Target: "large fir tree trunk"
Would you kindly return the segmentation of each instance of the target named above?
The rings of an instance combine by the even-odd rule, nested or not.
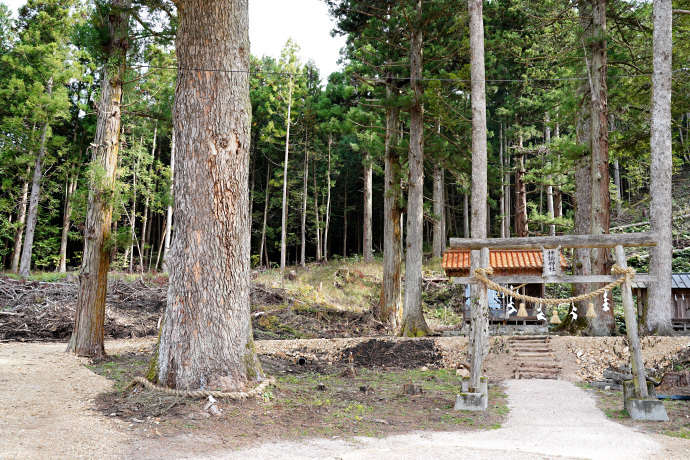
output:
[[[281,226],[281,250],[280,269],[285,270],[286,262],[287,249],[286,245],[287,227],[287,204],[288,199],[287,194],[287,176],[288,172],[289,150],[290,128],[290,122],[292,98],[293,82],[292,76],[290,76],[289,85],[288,108],[287,112],[286,125],[285,155],[284,162],[283,187],[282,203]]]
[[[592,204],[591,169],[591,132],[592,124],[591,119],[592,113],[588,103],[590,87],[589,82],[585,81],[580,86],[583,96],[583,103],[579,111],[576,122],[576,129],[577,141],[586,153],[575,160],[575,167],[573,180],[575,189],[573,195],[574,217],[574,234],[581,235],[589,235],[591,228],[591,208]],[[582,301],[575,304],[577,318],[569,314],[559,328],[573,332],[587,330],[589,323],[585,315],[588,308],[588,301]],[[573,258],[572,267],[574,275],[592,275],[590,252],[589,248],[578,248],[573,250]],[[583,2],[580,7],[579,16],[580,26],[586,36],[592,33],[587,30],[592,27],[591,14],[591,9],[587,2]],[[590,292],[590,284],[586,283],[572,284],[572,296],[578,296]],[[572,306],[568,311],[572,313]]]
[[[43,166],[46,154],[47,140],[48,121],[45,121],[42,126],[39,144],[39,151],[35,160],[34,169],[31,186],[31,193],[29,201],[24,240],[19,269],[19,275],[23,277],[28,277],[30,273],[34,237],[37,221],[39,204],[42,186],[43,174]],[[46,91],[49,98],[51,98],[53,81],[51,76],[48,81]]]
[[[592,36],[590,73],[591,109],[591,177],[590,182],[592,190],[591,195],[592,203],[591,207],[590,234],[595,235],[609,233],[610,220],[609,169],[608,136],[607,73],[606,14],[605,0],[592,0]],[[593,335],[608,335],[615,332],[615,322],[612,308],[607,311],[602,310],[603,296],[599,296],[593,300],[597,317],[590,320],[590,330]],[[594,248],[590,252],[592,261],[591,265],[593,274],[609,274],[611,266],[608,249]],[[592,286],[598,288],[604,285],[599,283]]]
[[[400,159],[396,148],[398,136],[396,132],[399,122],[399,111],[397,107],[386,107],[386,128],[384,144],[384,206],[383,277],[377,317],[393,330],[397,329],[401,314],[401,269],[402,263],[401,240],[400,177]],[[387,88],[387,94],[389,98],[393,95],[389,84]]]
[[[373,247],[372,224],[372,184],[373,174],[371,154],[367,151],[364,156],[364,205],[363,228],[363,261],[366,263],[373,263]]]
[[[113,199],[119,142],[121,114],[121,103],[128,45],[128,24],[132,0],[112,0],[110,4],[114,11],[108,17],[108,33],[109,41],[106,48],[108,62],[104,68],[102,82],[92,160],[93,178],[90,185],[84,234],[84,249],[79,278],[79,287],[73,332],[67,349],[80,355],[95,357],[104,357],[104,326],[108,271],[110,263]]]
[[[25,226],[28,201],[28,190],[29,184],[28,180],[24,180],[22,187],[22,192],[18,212],[17,228],[15,232],[14,245],[11,260],[11,270],[14,272],[18,272],[23,238]],[[27,176],[30,171],[30,167],[27,165]]]
[[[229,390],[240,389],[247,381],[263,379],[263,373],[254,348],[250,318],[250,232],[248,192],[249,135],[251,111],[249,88],[248,0],[186,0],[177,3],[180,17],[176,46],[179,67],[173,116],[177,139],[175,194],[176,229],[170,256],[170,280],[166,313],[160,337],[158,379],[162,384],[179,389],[218,388]],[[184,69],[217,69],[225,71],[209,72]]]
[[[471,238],[487,238],[487,223],[487,141],[485,79],[483,14],[482,0],[468,0],[470,44],[471,76],[472,140],[472,205]],[[478,391],[482,364],[488,354],[488,301],[486,288],[473,283],[470,288],[471,306],[471,324],[469,344],[470,374],[470,388]],[[480,251],[471,251],[471,271],[480,267]]]
[[[673,332],[672,323],[672,301],[671,284],[673,243],[672,238],[672,149],[671,126],[672,14],[672,0],[655,0],[653,7],[654,29],[653,35],[654,57],[654,74],[652,78],[651,155],[651,182],[650,186],[651,206],[651,230],[657,234],[658,245],[650,251],[650,273],[657,277],[657,281],[650,284],[649,291],[648,308],[643,317],[643,330],[648,333],[669,335]]]
[[[405,272],[405,287],[403,307],[403,314],[400,336],[422,336],[430,334],[431,330],[426,323],[423,313],[422,296],[423,225],[424,149],[423,122],[424,115],[422,75],[423,59],[422,0],[416,0],[416,23],[411,32],[410,57],[410,64],[411,84],[413,93],[410,111],[410,142],[408,159],[409,169],[408,195],[407,206],[407,231],[406,240],[407,246]]]

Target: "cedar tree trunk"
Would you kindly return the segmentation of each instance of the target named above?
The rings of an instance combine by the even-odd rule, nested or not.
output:
[[[128,25],[132,0],[111,0],[112,13],[108,17],[109,42],[107,46],[108,64],[104,67],[92,160],[92,177],[90,185],[84,234],[84,249],[79,278],[79,287],[73,332],[67,349],[79,355],[95,357],[104,357],[104,326],[108,271],[110,263],[111,244],[110,240],[114,189],[119,143],[121,112],[121,102],[128,44]]]
[[[251,111],[249,88],[248,0],[189,0],[177,2],[180,21],[176,45],[179,66],[173,116],[177,139],[175,193],[176,228],[170,255],[170,279],[164,323],[161,329],[157,380],[167,386],[180,389],[214,388],[237,390],[250,380],[263,380],[263,373],[254,348],[250,318],[250,227],[248,195],[249,137]],[[184,69],[220,69],[215,72]]]

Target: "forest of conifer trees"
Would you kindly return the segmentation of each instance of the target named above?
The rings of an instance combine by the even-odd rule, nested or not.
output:
[[[251,266],[275,267],[351,257],[380,258],[399,276],[403,253],[386,262],[383,248],[404,247],[411,228],[421,234],[424,254],[439,257],[449,236],[470,236],[471,158],[470,60],[467,3],[459,0],[419,2],[327,0],[336,33],[347,37],[341,72],[321,76],[313,61],[301,62],[298,43],[287,41],[280,56],[250,56],[251,111],[248,183],[251,224]],[[488,169],[487,236],[502,237],[578,233],[608,233],[610,229],[649,220],[650,184],[650,133],[653,31],[652,2],[622,0],[570,2],[518,0],[494,0],[484,4]],[[9,9],[0,3],[0,252],[4,269],[28,276],[30,271],[74,271],[82,264],[87,204],[94,184],[106,179],[93,158],[103,80],[113,68],[108,20],[118,2],[71,0],[29,0],[14,19]],[[107,241],[111,269],[139,272],[165,271],[171,232],[175,233],[175,210],[172,205],[174,151],[173,108],[178,67],[174,43],[179,19],[173,2],[136,0],[118,5],[126,11],[126,65],[122,70],[121,119],[114,191],[106,200],[112,207],[111,234]],[[687,180],[690,157],[690,1],[674,1],[671,135],[675,184]],[[672,203],[675,216],[687,215],[690,204],[684,195]],[[690,236],[674,231],[675,249],[684,249]],[[673,267],[687,271],[685,258],[679,252]],[[592,260],[592,270],[606,270],[607,260]],[[422,228],[406,226],[408,217],[419,216]]]

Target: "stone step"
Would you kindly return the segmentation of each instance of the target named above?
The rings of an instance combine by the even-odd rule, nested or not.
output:
[[[524,353],[517,353],[513,355],[516,359],[527,358],[551,357],[555,357],[555,352],[545,353],[526,353],[522,352]]]
[[[560,369],[563,367],[559,364],[548,362],[531,361],[531,362],[524,361],[519,363],[519,367],[535,367],[543,369]]]
[[[524,366],[526,367],[520,367],[515,370],[516,373],[532,373],[553,374],[560,374],[560,369],[552,368],[548,368],[530,367]]]
[[[522,373],[516,372],[515,379],[549,379],[560,380],[560,375],[539,373]]]
[[[551,337],[547,336],[513,336],[508,340],[513,341],[520,341],[539,340],[547,340]]]
[[[515,348],[510,351],[517,352],[540,353],[552,353],[555,351],[549,348],[539,348],[535,347],[533,348]]]

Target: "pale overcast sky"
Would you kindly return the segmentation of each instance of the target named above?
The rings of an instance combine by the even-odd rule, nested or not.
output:
[[[323,0],[249,0],[251,53],[258,57],[265,55],[280,57],[280,52],[288,39],[292,37],[301,47],[301,56],[304,64],[310,59],[314,60],[321,71],[321,77],[324,79],[340,67],[335,63],[339,57],[339,49],[344,46],[345,41],[343,37],[332,38],[329,33],[333,26],[329,16],[327,8]],[[0,2],[7,4],[15,12],[27,0],[0,0]]]

